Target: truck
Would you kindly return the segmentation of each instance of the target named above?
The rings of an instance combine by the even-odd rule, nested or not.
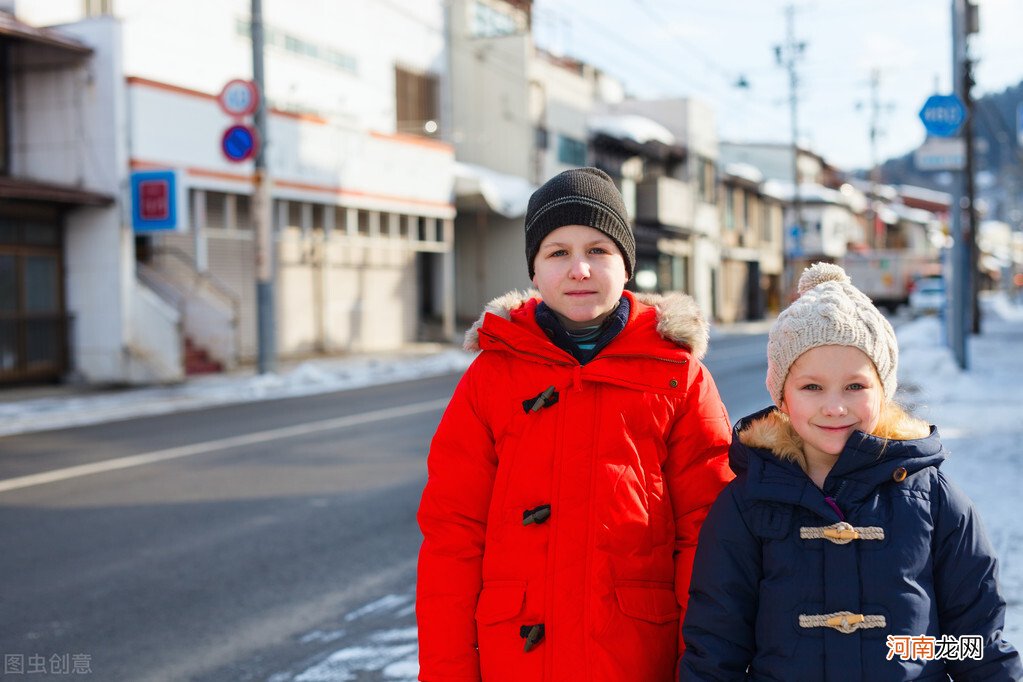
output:
[[[918,278],[941,274],[941,266],[937,258],[901,250],[875,250],[867,252],[851,252],[838,261],[849,276],[853,284],[872,300],[876,306],[885,308],[893,314],[900,306],[908,304],[909,296]]]

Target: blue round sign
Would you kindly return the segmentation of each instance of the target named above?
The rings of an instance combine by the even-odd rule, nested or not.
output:
[[[920,118],[929,134],[938,137],[952,137],[956,135],[966,118],[966,110],[963,103],[956,94],[944,95],[934,94],[927,99],[919,113]]]
[[[222,150],[227,159],[234,162],[243,162],[253,157],[256,153],[258,146],[258,139],[255,131],[250,125],[238,124],[230,127],[224,132],[221,143]]]

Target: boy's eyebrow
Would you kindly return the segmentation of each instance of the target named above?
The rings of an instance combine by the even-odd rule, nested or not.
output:
[[[584,243],[584,246],[592,246],[596,244],[613,243],[612,239],[605,237],[595,239],[589,242]],[[561,242],[547,242],[542,245],[543,248],[554,246],[563,247],[570,246],[570,244]]]

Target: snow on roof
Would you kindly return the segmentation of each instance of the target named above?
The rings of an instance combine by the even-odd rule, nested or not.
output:
[[[616,139],[629,139],[641,144],[653,141],[661,142],[666,145],[673,146],[678,144],[676,137],[664,126],[644,116],[633,114],[604,114],[591,116],[588,120],[588,127],[591,132],[600,133]]]
[[[740,162],[734,162],[724,165],[723,172],[727,175],[758,184],[764,182],[764,176],[760,169],[751,164]]]
[[[912,185],[898,185],[897,189],[900,195],[907,198],[915,199],[932,202],[945,205],[951,205],[952,196],[948,193]]]
[[[890,209],[900,218],[909,221],[923,224],[927,224],[936,221],[936,217],[932,212],[917,208],[910,207],[900,204],[891,204]]]
[[[525,214],[530,196],[538,188],[524,178],[503,173],[478,165],[460,162],[455,162],[455,196],[467,196],[479,194],[494,211],[507,218],[518,218]]]
[[[801,202],[808,203],[825,203],[849,206],[849,201],[841,192],[818,184],[806,183],[801,183],[799,189],[799,197]],[[790,202],[794,197],[793,184],[775,180],[771,180],[764,183],[763,193]]]

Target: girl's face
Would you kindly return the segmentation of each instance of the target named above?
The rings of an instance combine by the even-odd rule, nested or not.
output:
[[[861,350],[848,346],[827,345],[814,348],[804,353],[793,363],[784,384],[781,411],[787,414],[795,431],[804,440],[804,451],[809,460],[820,462],[835,461],[854,431],[871,433],[878,424],[883,395],[880,381],[872,361]]]
[[[579,225],[558,227],[548,234],[542,242],[535,258],[533,283],[540,292],[544,301],[559,317],[566,330],[598,324],[615,308],[622,294],[627,277],[624,259],[614,241],[598,229]]]

